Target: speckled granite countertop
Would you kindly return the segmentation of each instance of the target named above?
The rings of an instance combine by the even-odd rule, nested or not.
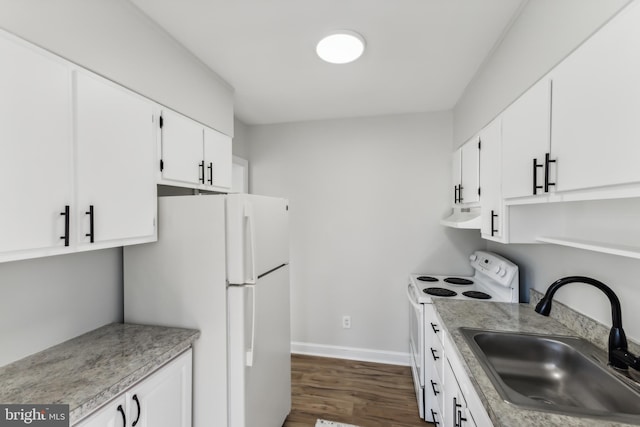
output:
[[[467,327],[483,329],[560,335],[579,336],[577,332],[565,326],[557,320],[537,314],[529,305],[519,304],[440,299],[434,299],[434,305],[453,344],[457,347],[458,355],[470,378],[472,383],[495,427],[528,427],[551,426],[574,427],[607,427],[632,425],[600,420],[567,416],[518,408],[503,401],[460,332],[458,328]]]
[[[4,404],[16,403],[59,404],[69,404],[71,426],[189,348],[199,336],[199,332],[194,330],[129,324],[110,324],[72,339],[0,368],[0,401]]]

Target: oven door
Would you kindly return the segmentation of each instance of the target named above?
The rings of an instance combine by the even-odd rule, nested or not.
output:
[[[409,342],[409,346],[412,372],[420,416],[423,420],[425,415],[424,390],[424,383],[425,379],[424,372],[424,366],[425,362],[424,355],[425,348],[424,341],[424,309],[423,304],[418,303],[413,290],[413,286],[410,283],[407,288],[407,296],[409,303],[409,323],[410,327]]]

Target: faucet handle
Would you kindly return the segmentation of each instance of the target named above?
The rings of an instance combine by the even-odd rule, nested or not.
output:
[[[610,359],[618,363],[611,363],[615,368],[622,369],[626,369],[630,367],[636,370],[640,371],[640,358],[634,355],[625,349],[618,348],[611,351],[610,354]]]

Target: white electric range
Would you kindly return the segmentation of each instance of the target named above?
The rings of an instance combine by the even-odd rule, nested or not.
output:
[[[426,421],[434,422],[434,413],[435,389],[433,394],[425,392],[425,385],[428,381],[427,376],[430,370],[431,354],[426,350],[431,347],[431,339],[433,335],[427,327],[426,305],[431,304],[434,298],[445,298],[461,300],[485,301],[519,303],[519,271],[518,266],[506,259],[494,253],[483,251],[476,251],[469,257],[471,266],[474,270],[473,276],[467,276],[420,274],[411,274],[409,278],[409,284],[407,288],[407,295],[410,305],[410,348],[412,371],[420,415]]]

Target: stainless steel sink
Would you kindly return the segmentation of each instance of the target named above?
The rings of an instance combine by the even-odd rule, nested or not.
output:
[[[630,381],[626,381],[606,366],[606,353],[587,341],[576,337],[540,335],[491,331],[467,328],[460,328],[462,333],[498,392],[505,401],[524,408],[617,421],[640,423],[640,394]]]

